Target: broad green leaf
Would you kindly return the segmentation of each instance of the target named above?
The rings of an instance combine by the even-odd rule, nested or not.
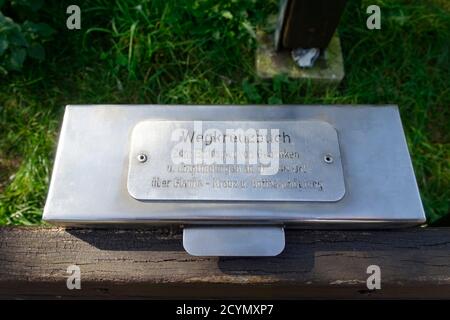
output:
[[[43,47],[43,46],[38,43],[32,43],[28,49],[28,54],[30,57],[40,61],[43,61],[45,58],[45,51]]]
[[[46,38],[50,37],[54,32],[55,34],[55,30],[46,24],[44,23],[34,23],[29,21],[25,21],[23,24],[23,29],[27,31],[27,32],[31,32],[36,34],[42,37]]]
[[[19,70],[21,69],[26,56],[26,50],[24,49],[17,49],[12,52],[9,61],[9,68],[15,70]]]
[[[27,47],[28,45],[28,43],[24,36],[20,30],[21,29],[15,29],[9,34],[8,39],[10,43],[15,45],[18,46]]]

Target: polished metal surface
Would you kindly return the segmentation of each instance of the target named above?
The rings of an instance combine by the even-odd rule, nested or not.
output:
[[[130,195],[139,200],[232,201],[300,201],[330,202],[341,200],[345,193],[345,188],[337,132],[331,125],[323,121],[171,121],[150,120],[139,122],[133,129],[129,154],[128,191]],[[173,157],[183,153],[187,158],[180,163],[174,163]],[[216,157],[207,162],[212,152]],[[257,157],[259,152],[267,157]],[[173,135],[177,132],[181,133],[177,138]],[[185,149],[176,149],[181,144]],[[198,154],[198,159],[193,159],[194,154]]]
[[[185,250],[190,254],[196,256],[275,256],[282,252],[285,246],[284,228],[278,226],[208,226],[186,226],[183,231],[183,245]]]
[[[233,106],[139,105],[83,105],[66,107],[52,177],[43,218],[52,223],[71,226],[106,225],[119,223],[140,226],[146,223],[183,224],[278,224],[287,227],[343,227],[357,228],[396,227],[420,224],[426,221],[397,106],[324,106],[320,105],[302,106],[291,105],[277,106]],[[192,121],[314,121],[327,122],[337,131],[345,186],[345,195],[341,200],[334,202],[304,201],[268,201],[138,201],[129,194],[127,186],[129,166],[131,146],[133,128],[143,120]]]

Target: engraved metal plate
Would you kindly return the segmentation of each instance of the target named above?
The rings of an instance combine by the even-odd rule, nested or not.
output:
[[[298,201],[331,202],[341,200],[345,193],[345,188],[337,132],[329,123],[322,121],[179,121],[149,120],[140,122],[132,130],[129,159],[129,168],[127,185],[129,194],[136,199],[146,201],[167,200],[202,201]]]

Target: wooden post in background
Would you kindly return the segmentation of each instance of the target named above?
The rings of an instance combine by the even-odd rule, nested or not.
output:
[[[335,32],[344,9],[346,0],[282,0],[280,6],[280,13],[275,39],[277,49],[287,48],[291,49],[298,48],[318,48],[323,49],[327,48],[333,35]]]

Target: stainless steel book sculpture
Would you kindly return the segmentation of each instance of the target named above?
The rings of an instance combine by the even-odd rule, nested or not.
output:
[[[389,228],[410,226],[424,223],[425,217],[397,106],[303,106],[297,105],[269,106],[105,105],[73,105],[66,107],[48,196],[44,211],[44,220],[58,225],[99,227],[112,226],[181,225],[183,229],[183,243],[186,250],[193,255],[234,256],[271,256],[279,254],[285,246],[284,228]]]

